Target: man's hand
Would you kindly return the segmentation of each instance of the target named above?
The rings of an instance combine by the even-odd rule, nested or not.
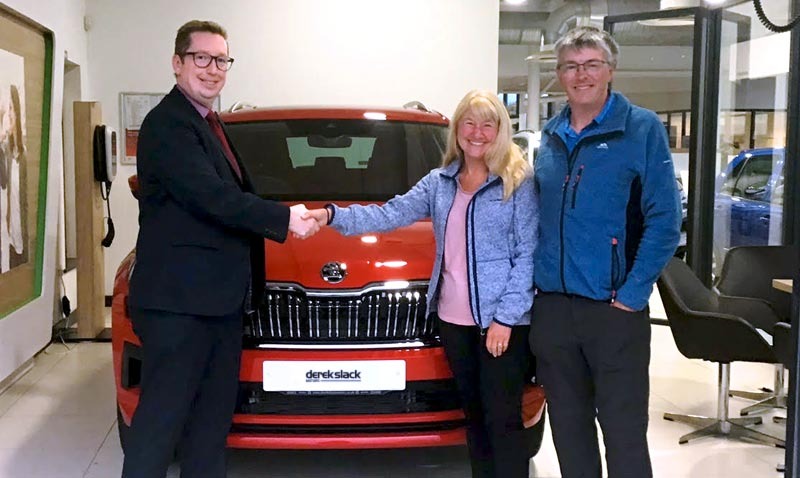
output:
[[[506,351],[508,347],[512,329],[511,327],[500,324],[496,322],[492,322],[488,329],[486,336],[486,348],[491,355],[496,358],[502,355]]]
[[[610,305],[615,308],[628,312],[635,312],[634,309],[633,309],[618,301],[613,301]]]
[[[312,219],[318,223],[319,227],[327,225],[328,221],[328,217],[329,213],[327,209],[323,208],[308,210],[303,214],[302,219]]]
[[[304,204],[298,204],[290,207],[289,231],[293,233],[294,238],[305,239],[315,234],[320,228],[318,222],[312,219],[305,219],[304,215],[308,210]]]

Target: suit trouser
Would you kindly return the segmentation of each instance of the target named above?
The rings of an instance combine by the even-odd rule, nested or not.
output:
[[[220,478],[226,476],[226,463],[225,446],[233,415],[238,391],[238,377],[242,339],[242,312],[222,317],[201,317],[158,311],[129,308],[134,328],[142,343],[142,379],[140,400],[132,421],[126,448],[122,476],[126,478],[159,478],[164,477],[177,447],[180,451],[181,478]]]
[[[603,434],[609,478],[652,478],[652,472],[647,441],[649,382],[650,338],[651,334],[647,311],[627,312],[612,307],[607,302],[595,301],[581,297],[558,294],[538,294],[534,301],[530,340],[532,350],[537,359],[537,379],[545,388],[549,408],[552,433],[563,478],[601,478],[602,471],[595,419],[599,421]]]
[[[477,326],[459,326],[439,320],[440,334],[446,355],[456,383],[467,421],[467,439],[473,478],[527,478],[529,460],[523,440],[521,411],[522,393],[529,362],[529,353],[527,339],[529,326],[513,327],[508,349],[502,356],[495,358],[485,349],[485,337]]]

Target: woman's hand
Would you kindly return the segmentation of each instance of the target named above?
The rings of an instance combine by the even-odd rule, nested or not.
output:
[[[506,351],[508,347],[512,329],[511,327],[500,324],[496,322],[492,322],[488,329],[486,336],[486,346],[487,350],[492,356],[496,358],[502,355]]]
[[[327,209],[323,208],[307,210],[301,219],[311,219],[315,220],[320,227],[327,225],[329,218],[329,213]]]

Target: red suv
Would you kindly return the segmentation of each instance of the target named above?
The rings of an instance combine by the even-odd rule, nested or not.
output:
[[[266,241],[266,290],[260,310],[244,318],[242,355],[237,407],[228,440],[229,447],[287,449],[420,447],[464,444],[463,416],[451,374],[439,339],[436,322],[425,316],[426,290],[434,259],[434,240],[430,220],[391,232],[345,237],[328,227],[306,241],[290,238],[283,244]],[[447,137],[447,117],[418,107],[405,109],[331,108],[244,109],[223,115],[231,138],[246,165],[258,195],[292,204],[304,203],[311,209],[332,201],[340,204],[382,202],[411,188],[421,177],[440,164]],[[138,403],[141,353],[126,310],[129,277],[135,264],[135,250],[121,264],[116,275],[113,302],[113,349],[120,437],[124,449],[128,425]],[[544,397],[541,388],[532,384],[526,388],[523,414],[532,426],[525,431],[531,456],[539,450],[544,427]]]

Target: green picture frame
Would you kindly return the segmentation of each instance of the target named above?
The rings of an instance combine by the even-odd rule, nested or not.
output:
[[[0,320],[41,295],[42,289],[45,226],[52,90],[53,56],[53,34],[0,3]]]

